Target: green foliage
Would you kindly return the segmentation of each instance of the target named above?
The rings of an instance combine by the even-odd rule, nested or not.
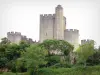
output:
[[[82,67],[68,68],[57,68],[59,69],[51,68],[43,68],[39,70],[38,75],[100,75],[100,66],[95,66],[93,67],[88,67],[86,68]]]
[[[100,75],[100,66],[93,66],[91,67],[84,68],[82,67],[68,68],[56,68],[58,69],[54,68],[43,68],[39,69],[37,74],[34,75]],[[1,75],[15,75],[17,74],[16,73],[6,72],[2,74],[0,74]],[[31,74],[25,73],[19,73],[16,75],[25,75],[29,75]]]
[[[8,45],[8,46],[6,50],[6,56],[8,60],[10,60],[17,59],[20,55],[20,51],[18,50],[20,50],[18,45],[16,44],[12,44]]]
[[[85,68],[81,65],[81,67],[77,67],[81,64],[86,64],[87,62],[87,65],[98,65],[100,62],[100,46],[96,51],[94,48],[94,44],[93,42],[87,43],[83,45],[80,45],[80,46],[77,50],[74,55],[77,57],[78,62],[77,62],[78,64],[71,65],[70,58],[70,53],[72,53],[74,48],[74,46],[67,42],[63,40],[46,40],[42,43],[36,44],[32,44],[34,45],[27,43],[29,42],[22,41],[18,44],[10,43],[10,42],[7,38],[3,38],[0,44],[0,69],[5,68],[6,68],[13,72],[16,72],[17,74],[18,75],[24,75],[26,74],[21,74],[17,73],[17,72],[26,72],[27,70],[27,74],[26,75],[58,75],[99,75],[100,73],[100,66],[90,67]],[[56,50],[61,52],[61,54],[50,54],[50,51],[54,51],[52,50],[56,51]],[[15,73],[7,72],[9,73],[4,73],[1,75],[15,75]],[[49,68],[46,68],[47,67]]]
[[[61,62],[61,56],[57,55],[51,55],[53,56],[49,56],[47,59],[48,63],[47,62],[47,66],[51,66],[57,64]]]
[[[1,44],[10,44],[10,41],[5,37],[1,39]]]
[[[95,65],[99,65],[100,63],[100,47],[97,49],[96,49],[94,54],[88,58],[87,62],[89,66],[90,65],[92,66]]]
[[[91,42],[81,45],[80,46],[77,50],[78,58],[78,63],[84,63],[86,67],[86,61],[89,57],[90,56],[94,54],[94,44],[91,40]]]
[[[41,45],[45,47],[49,52],[50,55],[50,50],[57,50],[63,52],[63,54],[68,55],[70,51],[72,51],[74,49],[73,45],[72,45],[66,41],[62,40],[45,40]]]
[[[7,38],[3,38],[1,39],[2,41],[0,43],[0,68],[2,68],[6,66],[8,65],[6,64],[10,61],[7,59],[6,53],[6,49],[7,51],[8,46],[10,43]]]
[[[0,43],[0,68],[4,68],[5,67],[13,71],[17,70],[16,69],[16,66],[15,65],[16,59],[20,57],[22,52],[25,51],[26,48],[30,46],[29,45],[27,42],[21,41],[19,45],[14,43],[10,43],[10,41],[6,38],[2,38],[2,41]]]
[[[24,41],[20,41],[19,45],[20,49],[20,50],[25,51],[27,47],[31,46],[30,45],[28,42]]]
[[[20,65],[21,62],[19,61],[22,61],[22,59],[25,63],[26,68],[30,71],[28,72],[32,72],[36,70],[38,70],[36,69],[40,66],[38,65],[46,64],[45,57],[47,54],[47,50],[44,49],[46,48],[41,47],[38,45],[32,45],[28,48],[27,48],[26,52],[23,53],[21,57],[21,58],[18,59],[18,62],[20,62],[20,63],[16,65]]]
[[[1,74],[0,75],[29,75],[26,73],[19,73],[15,74],[17,73],[7,72],[5,72]]]
[[[73,45],[71,45],[70,43],[67,42],[67,41],[64,41],[64,40],[45,40],[43,43],[39,44],[42,47],[46,48],[46,50],[48,50],[48,56],[46,57],[48,59],[48,64],[47,65],[48,67],[52,67],[53,66],[54,67],[55,66],[56,67],[57,66],[57,67],[60,67],[68,62],[66,62],[71,60],[68,60],[70,58],[69,55],[71,51],[73,51],[74,48]],[[51,53],[51,51],[53,52],[54,51],[62,52],[58,54],[55,54],[55,53]],[[62,57],[63,57],[63,58]],[[62,59],[62,60],[61,60]]]

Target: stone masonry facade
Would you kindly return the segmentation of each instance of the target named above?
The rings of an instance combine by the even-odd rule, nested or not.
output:
[[[31,43],[35,43],[34,42],[31,38],[28,38],[20,33],[21,32],[7,32],[7,36],[8,40],[12,43],[17,43],[17,44],[21,41],[25,41],[31,44]]]
[[[58,5],[55,9],[55,13],[53,14],[40,14],[40,34],[39,38],[40,40],[38,41],[42,42],[47,39],[52,39],[63,40],[67,41],[72,44],[76,47],[78,47],[79,43],[79,30],[75,29],[66,29],[66,18],[63,14],[63,7],[60,5]]]

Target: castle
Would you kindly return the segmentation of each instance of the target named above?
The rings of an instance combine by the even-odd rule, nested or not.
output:
[[[36,42],[34,41],[30,38],[28,38],[20,33],[21,32],[7,32],[7,37],[9,41],[10,39],[10,42],[19,44],[20,41],[25,41],[31,44],[32,43]]]
[[[40,40],[38,41],[42,42],[47,39],[52,39],[63,40],[67,41],[72,44],[76,47],[78,47],[79,43],[79,30],[75,29],[66,29],[66,18],[63,14],[63,9],[61,5],[58,5],[55,9],[55,13],[53,14],[41,14],[40,17],[40,37],[39,35]]]
[[[53,14],[41,14],[40,17],[40,34],[39,39],[40,39],[39,41],[40,43],[47,39],[53,39],[64,40],[72,44],[76,49],[79,45],[79,30],[75,29],[66,29],[66,25],[67,27],[66,22],[66,18],[63,14],[63,9],[61,5],[58,5],[55,9],[55,13]],[[7,35],[8,40],[9,40],[13,43],[18,43],[22,40],[26,41],[30,43],[33,43],[37,41],[34,41],[30,38],[28,38],[20,33],[21,32],[8,32]],[[87,39],[87,40],[85,39],[83,40],[81,40],[81,44],[84,44],[91,41],[92,40]]]

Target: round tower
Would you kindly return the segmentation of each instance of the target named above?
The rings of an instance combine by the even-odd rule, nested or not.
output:
[[[63,17],[64,19],[63,14],[63,9],[61,5],[58,5],[55,9],[55,18],[54,31],[54,39],[64,40],[64,24]]]

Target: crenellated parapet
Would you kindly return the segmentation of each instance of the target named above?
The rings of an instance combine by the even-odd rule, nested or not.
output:
[[[16,37],[17,36],[21,36],[21,33],[19,32],[15,32]]]
[[[86,42],[93,41],[92,39],[91,39],[84,39],[80,41]]]
[[[40,17],[53,17],[53,14],[40,14]]]
[[[95,40],[89,39],[83,39],[82,41],[81,39],[81,44],[89,43],[91,41],[95,42],[93,41]]]
[[[18,43],[23,40],[23,41],[27,41],[28,42],[33,43],[33,40],[31,38],[27,38],[27,36],[23,35],[19,32],[15,32],[11,31],[13,32],[7,32],[7,36],[8,40],[9,40],[13,43]]]
[[[7,35],[17,35],[21,36],[21,33],[19,32],[15,32],[11,31],[13,32],[7,32]]]
[[[10,31],[12,32],[7,32],[7,36],[8,40],[9,40],[13,43],[17,43],[21,40],[21,36],[22,36],[20,32],[16,32]]]
[[[27,36],[23,35],[22,34],[22,38],[27,38]]]
[[[55,17],[55,14],[53,14],[53,17]]]
[[[40,17],[40,23],[42,24],[49,21],[53,20],[53,14],[41,14]]]
[[[64,33],[64,37],[65,39],[69,39],[73,38],[74,41],[74,38],[78,39],[79,37],[79,30],[75,29],[65,29]]]
[[[79,34],[79,30],[75,29],[65,29],[65,32],[72,33],[74,33]]]
[[[7,35],[14,35],[16,33],[12,32],[7,32]]]

